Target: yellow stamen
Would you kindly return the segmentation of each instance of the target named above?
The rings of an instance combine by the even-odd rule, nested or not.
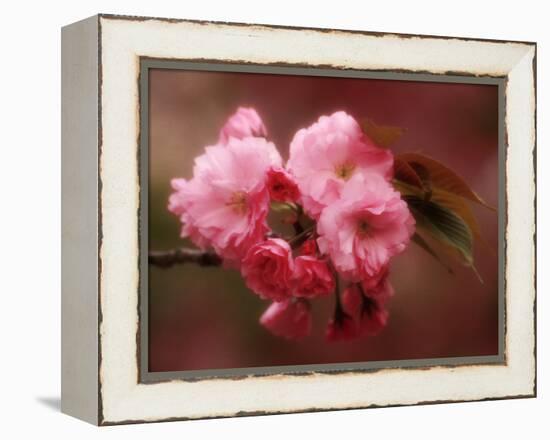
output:
[[[352,175],[355,169],[355,164],[347,162],[335,167],[335,172],[336,176],[342,179],[347,181]]]
[[[231,198],[227,205],[233,208],[234,212],[242,215],[247,212],[247,194],[241,191],[237,192],[233,193]]]
[[[358,224],[357,230],[357,234],[361,237],[364,237],[369,235],[370,229],[371,229],[369,224],[364,220],[360,220]]]

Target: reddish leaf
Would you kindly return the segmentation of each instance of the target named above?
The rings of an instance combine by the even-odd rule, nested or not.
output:
[[[416,171],[417,176],[420,170],[425,170],[428,176],[419,176],[422,181],[429,179],[432,188],[437,188],[462,197],[469,200],[480,204],[490,209],[495,210],[490,206],[470,188],[463,178],[458,175],[453,171],[441,163],[426,156],[416,153],[405,153],[396,157],[396,159],[407,163]]]
[[[383,148],[388,148],[400,139],[406,129],[400,128],[401,127],[379,125],[370,119],[364,119],[361,124],[362,130],[374,143]]]
[[[394,178],[402,182],[406,183],[422,190],[423,190],[423,182],[413,168],[407,162],[403,160],[398,157],[395,157],[394,162]]]

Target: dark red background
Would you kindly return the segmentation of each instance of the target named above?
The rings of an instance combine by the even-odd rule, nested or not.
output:
[[[452,275],[412,243],[402,255],[393,260],[391,279],[397,293],[389,305],[391,315],[388,327],[378,336],[352,342],[328,343],[323,340],[324,328],[333,308],[333,297],[314,301],[314,334],[298,343],[271,336],[258,323],[258,318],[267,304],[246,289],[238,272],[216,268],[202,268],[189,265],[167,269],[151,268],[149,292],[149,371],[166,371],[445,357],[498,354],[498,260],[495,253],[477,244],[475,253],[476,265],[485,282],[481,284],[471,270],[451,261],[456,274]],[[150,249],[161,250],[190,244],[179,238],[179,221],[166,210],[171,178],[191,176],[193,160],[208,145],[216,142],[219,130],[226,118],[240,106],[254,106],[262,117],[272,140],[286,159],[289,141],[297,129],[311,124],[321,115],[344,109],[357,118],[368,117],[380,124],[398,125],[408,130],[393,148],[395,152],[418,151],[444,162],[465,178],[474,190],[496,208],[498,197],[498,91],[496,86],[364,79],[348,79],[257,74],[195,72],[180,70],[151,70],[150,77],[150,211],[149,217]],[[496,213],[474,206],[483,234],[493,249],[497,250],[498,220]]]

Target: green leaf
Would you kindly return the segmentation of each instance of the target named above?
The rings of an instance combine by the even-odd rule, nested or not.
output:
[[[473,266],[473,239],[471,230],[463,219],[450,210],[432,201],[427,201],[417,196],[411,195],[407,195],[403,197],[408,204],[417,224],[417,227],[430,235],[437,241],[457,251],[468,266]]]
[[[290,203],[282,202],[272,201],[270,205],[271,209],[275,212],[282,213],[287,213],[292,212],[296,213],[297,210],[296,205]]]
[[[451,251],[452,255],[457,256],[471,268],[482,281],[473,263],[473,245],[474,237],[482,242],[490,250],[490,245],[483,239],[477,220],[468,202],[476,202],[492,210],[495,210],[481,199],[469,186],[464,179],[441,163],[435,160],[417,153],[405,153],[394,157],[394,177],[393,184],[395,188],[407,202],[417,223],[417,231],[429,235],[443,246],[445,250]],[[426,241],[419,241],[423,238],[420,233],[414,241],[433,256],[437,257],[434,251],[428,247]]]
[[[471,208],[465,199],[461,197],[443,190],[435,189],[430,200],[448,209],[453,212],[465,222],[476,239],[481,239],[481,234],[478,222]]]
[[[394,189],[400,193],[402,197],[410,195],[414,195],[423,198],[424,194],[422,190],[417,187],[398,179],[393,179],[392,182]]]

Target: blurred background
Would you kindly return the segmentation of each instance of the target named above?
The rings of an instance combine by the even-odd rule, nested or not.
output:
[[[163,269],[149,267],[149,372],[169,371],[448,357],[498,354],[498,215],[482,207],[473,206],[483,234],[493,251],[476,242],[476,266],[484,281],[483,285],[471,270],[448,259],[455,273],[450,274],[430,256],[413,244],[401,255],[393,259],[391,278],[396,294],[389,304],[390,317],[388,325],[379,335],[351,342],[329,343],[324,341],[324,330],[334,308],[334,296],[312,301],[314,322],[312,335],[298,343],[273,336],[257,323],[259,317],[268,304],[249,291],[237,271],[186,265]],[[182,70],[154,69],[150,71],[149,246],[153,251],[192,245],[180,237],[180,223],[166,208],[172,177],[191,178],[194,157],[202,153],[204,146],[214,144],[223,123],[239,106],[253,106],[264,120],[269,136],[286,160],[290,140],[298,129],[310,125],[321,115],[344,109],[358,119],[367,117],[379,124],[403,127],[407,131],[392,149],[396,153],[408,151],[418,151],[440,160],[466,179],[474,190],[492,206],[498,207],[498,91],[497,86],[405,81],[186,71]]]

